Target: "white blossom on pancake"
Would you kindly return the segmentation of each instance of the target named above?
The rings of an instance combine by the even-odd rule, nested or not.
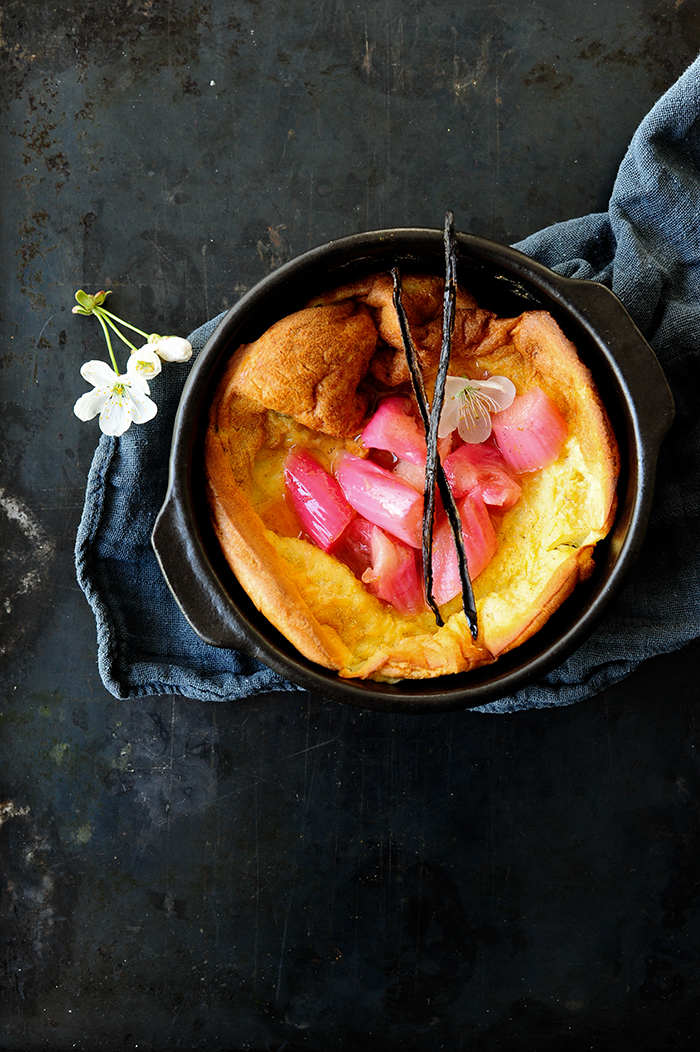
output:
[[[510,406],[516,394],[515,386],[507,377],[495,376],[485,380],[474,380],[463,377],[448,376],[445,385],[445,396],[438,429],[438,438],[445,438],[456,429],[465,443],[480,443],[485,441],[491,433],[491,413],[498,412]]]

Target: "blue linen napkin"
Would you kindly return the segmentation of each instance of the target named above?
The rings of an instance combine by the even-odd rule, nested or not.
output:
[[[641,558],[620,598],[598,630],[568,660],[536,684],[481,708],[490,713],[577,703],[625,677],[649,657],[678,649],[700,634],[700,58],[659,101],[640,125],[619,170],[608,211],[557,224],[514,246],[563,275],[603,282],[616,293],[656,352],[676,400],[676,421],[662,448],[654,508]],[[232,700],[268,691],[298,689],[267,668],[235,651],[213,648],[200,640],[184,619],[165,584],[150,545],[151,530],[166,491],[168,455],[175,413],[189,367],[169,364],[151,384],[159,413],[150,423],[132,427],[120,440],[102,436],[88,476],[85,506],[76,541],[76,573],[97,620],[98,668],[105,687],[119,699],[154,694],[178,694],[202,700]],[[223,314],[200,328],[190,337],[196,357]]]

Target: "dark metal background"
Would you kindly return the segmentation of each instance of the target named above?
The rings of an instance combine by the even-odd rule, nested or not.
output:
[[[696,1048],[700,1028],[700,791],[698,703],[699,645],[649,663],[616,688],[571,708],[503,716],[460,714],[409,718],[359,711],[306,695],[276,695],[218,707],[165,696],[120,703],[104,691],[97,675],[94,621],[74,578],[72,548],[98,426],[78,423],[71,406],[84,387],[77,369],[101,348],[98,326],[70,313],[76,288],[112,288],[112,309],[148,329],[186,333],[227,306],[278,263],[332,237],[387,225],[439,225],[451,206],[460,229],[510,242],[553,222],[606,208],[615,173],[637,123],[700,50],[700,6],[692,0],[466,0],[462,2],[311,0],[71,0],[56,4],[5,0],[0,9],[2,224],[0,486],[0,1048],[405,1052]]]

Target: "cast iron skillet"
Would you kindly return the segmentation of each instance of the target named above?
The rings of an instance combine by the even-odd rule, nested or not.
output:
[[[210,525],[204,489],[203,442],[211,400],[224,366],[236,346],[259,337],[274,321],[300,307],[313,296],[370,272],[398,266],[402,271],[444,273],[443,231],[428,229],[395,229],[354,235],[311,250],[274,271],[251,290],[228,312],[198,357],[185,386],[174,427],[168,492],[153,532],[153,545],[165,578],[187,620],[202,639],[213,646],[237,649],[263,662],[291,682],[323,696],[368,708],[407,713],[434,712],[474,707],[514,693],[558,665],[588,636],[616,595],[639,552],[649,516],[658,450],[674,416],[673,399],[656,357],[616,297],[601,284],[562,277],[511,248],[472,235],[458,235],[458,280],[474,294],[480,305],[502,316],[514,316],[527,309],[546,309],[553,315],[593,373],[621,447],[622,469],[618,490],[619,504],[614,530],[595,548],[596,571],[589,581],[580,585],[537,634],[491,666],[431,680],[382,683],[344,679],[306,659],[258,612],[227,566]]]

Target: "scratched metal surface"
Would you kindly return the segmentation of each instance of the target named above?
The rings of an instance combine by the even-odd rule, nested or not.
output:
[[[620,686],[573,708],[493,718],[471,713],[411,718],[361,712],[306,695],[270,696],[220,707],[166,697],[119,703],[103,690],[96,671],[93,618],[73,579],[72,547],[97,430],[73,417],[79,365],[101,347],[91,323],[70,314],[75,288],[113,288],[116,311],[151,328],[185,333],[224,308],[278,263],[328,238],[386,225],[439,225],[449,205],[460,228],[510,242],[555,221],[605,208],[619,160],[638,121],[700,49],[700,12],[692,0],[549,0],[381,1],[68,0],[56,6],[4,0],[0,26],[2,239],[0,610],[0,1047],[10,1049],[396,1050],[527,1050],[695,1047],[700,1028],[700,785],[697,692],[700,646],[650,663]]]

